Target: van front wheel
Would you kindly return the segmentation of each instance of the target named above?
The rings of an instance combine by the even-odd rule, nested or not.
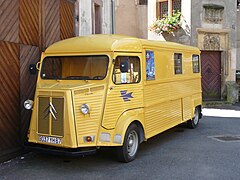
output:
[[[128,128],[126,133],[125,136],[123,146],[117,148],[117,154],[119,161],[124,162],[128,162],[132,161],[136,158],[137,150],[138,152],[139,142],[139,131],[138,127],[134,124],[131,124]]]

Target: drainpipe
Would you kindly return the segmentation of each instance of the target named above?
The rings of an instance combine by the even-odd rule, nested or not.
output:
[[[172,0],[168,0],[168,17],[172,17],[172,13],[173,9],[172,4],[173,6],[173,1]]]
[[[116,33],[115,24],[116,23],[115,20],[115,0],[110,1],[112,2],[112,9],[111,7],[112,13],[111,11],[112,19],[112,34],[115,34]]]

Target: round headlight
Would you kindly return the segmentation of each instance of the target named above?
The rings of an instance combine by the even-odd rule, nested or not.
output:
[[[85,115],[89,113],[90,111],[89,106],[87,104],[83,104],[81,107],[81,112]]]
[[[33,101],[28,99],[28,100],[25,101],[24,104],[25,109],[29,110],[32,109],[33,105]]]

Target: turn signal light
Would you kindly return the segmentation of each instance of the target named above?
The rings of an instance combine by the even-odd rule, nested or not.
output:
[[[84,142],[94,142],[94,140],[95,136],[86,136],[82,139],[84,139]]]
[[[87,136],[86,139],[87,142],[91,142],[92,140],[91,136]]]

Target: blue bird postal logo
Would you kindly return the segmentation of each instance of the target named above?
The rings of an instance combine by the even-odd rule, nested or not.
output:
[[[125,102],[128,101],[132,101],[130,99],[135,97],[132,96],[133,92],[127,93],[127,90],[122,90],[121,92],[120,90],[121,96],[119,97],[122,97]]]

